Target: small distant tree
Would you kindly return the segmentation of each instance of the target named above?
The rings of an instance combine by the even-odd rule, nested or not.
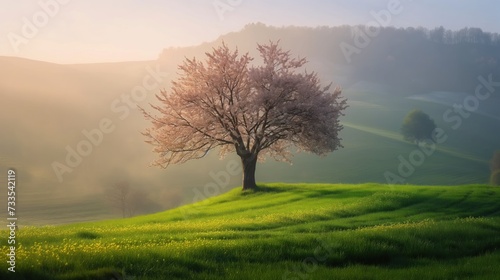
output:
[[[494,154],[490,164],[491,170],[491,174],[490,181],[491,185],[498,186],[500,186],[500,151],[496,151]]]
[[[117,209],[121,212],[123,218],[128,216],[132,216],[135,209],[133,209],[134,205],[132,205],[131,198],[130,193],[131,195],[131,190],[130,185],[126,182],[120,182],[116,183],[108,189],[106,191],[106,197],[109,202],[111,206]]]
[[[130,187],[129,183],[125,182],[119,182],[104,190],[105,197],[110,206],[118,210],[121,214],[123,218],[127,217],[131,217],[137,214],[150,213],[156,212],[162,210],[162,208],[158,203],[153,200],[149,198],[148,193],[142,189],[134,188]]]
[[[496,186],[500,186],[500,170],[495,170],[497,171],[492,172],[490,179],[490,181],[491,185]]]
[[[304,58],[293,58],[289,51],[282,50],[276,42],[258,46],[263,65],[251,66],[252,57],[247,54],[239,55],[238,50],[232,51],[224,44],[206,55],[206,62],[188,58],[179,68],[179,78],[173,82],[170,92],[163,91],[157,96],[161,105],[151,105],[159,114],[155,116],[143,110],[145,117],[152,122],[152,127],[144,132],[148,143],[152,144],[159,157],[153,164],[165,168],[170,165],[204,157],[211,149],[219,148],[221,157],[233,150],[241,159],[243,170],[243,190],[256,189],[255,174],[257,160],[267,156],[280,160],[290,160],[291,154],[289,150],[291,146],[320,155],[331,152],[341,147],[339,133],[342,128],[339,119],[346,107],[346,100],[342,98],[340,87],[330,91],[330,86],[322,87],[319,79],[314,72],[301,71],[306,62]]]
[[[432,140],[432,133],[436,126],[434,120],[430,118],[430,116],[420,110],[416,109],[408,113],[404,120],[401,128],[401,132],[405,140],[415,143],[429,139]]]
[[[500,151],[496,151],[493,156],[490,163],[491,171],[493,171],[500,170]]]

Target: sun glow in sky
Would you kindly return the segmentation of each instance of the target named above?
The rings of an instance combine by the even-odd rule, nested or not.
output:
[[[115,61],[148,60],[156,59],[163,48],[174,46],[190,46],[213,40],[226,33],[241,30],[246,24],[258,22],[276,26],[316,26],[320,25],[331,26],[346,24],[367,24],[374,19],[373,14],[387,9],[388,5],[395,4],[401,6],[401,13],[391,16],[388,24],[399,27],[420,26],[431,28],[441,25],[449,29],[459,29],[465,27],[480,27],[485,31],[500,32],[498,13],[500,9],[500,1],[490,0],[475,1],[433,0],[412,1],[408,0],[321,0],[313,1],[299,0],[295,1],[277,0],[272,1],[258,0],[193,0],[173,1],[149,0],[145,1],[135,0],[112,1],[56,0],[22,1],[1,0],[4,8],[0,9],[0,41],[0,56],[15,56],[59,63],[82,63]]]

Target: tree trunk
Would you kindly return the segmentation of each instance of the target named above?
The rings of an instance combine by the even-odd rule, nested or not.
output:
[[[251,155],[247,157],[241,157],[242,164],[243,170],[243,190],[256,190],[255,173],[256,169],[257,157],[256,155]]]

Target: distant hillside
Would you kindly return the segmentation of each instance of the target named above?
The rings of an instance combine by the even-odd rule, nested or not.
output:
[[[315,28],[301,27],[274,27],[261,24],[249,24],[242,31],[224,35],[214,42],[202,44],[201,46],[189,48],[169,48],[164,50],[160,56],[161,62],[178,64],[184,56],[191,57],[200,55],[222,41],[238,46],[241,50],[254,52],[256,43],[263,43],[280,40],[284,48],[291,49],[294,54],[307,57],[311,63],[308,69],[313,69],[323,76],[334,77],[346,87],[360,80],[365,80],[390,86],[392,90],[404,95],[432,90],[469,92],[475,90],[478,75],[487,75],[500,76],[500,34],[484,32],[478,28],[466,28],[456,31],[446,30],[441,27],[430,30],[423,28],[402,28],[384,27],[379,29],[374,36],[362,26],[319,27]],[[372,27],[371,32],[376,33]]]

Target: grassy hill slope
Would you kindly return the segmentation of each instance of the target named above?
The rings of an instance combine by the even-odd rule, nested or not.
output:
[[[374,184],[353,185],[341,184],[281,184],[262,185],[259,192],[241,192],[239,188],[205,201],[156,214],[126,219],[48,227],[26,227],[17,232],[16,274],[7,273],[7,263],[2,261],[0,279],[62,279],[109,279],[114,275],[124,275],[124,279],[377,279],[494,279],[500,272],[500,188],[477,185],[457,186],[393,186]],[[8,254],[6,243],[2,242],[2,255]],[[8,236],[4,229],[0,235]]]
[[[102,194],[108,188],[119,182],[127,181],[134,189],[140,190],[150,202],[147,207],[138,207],[137,213],[150,213],[159,209],[167,209],[193,200],[192,188],[212,182],[209,173],[224,170],[229,160],[220,161],[215,151],[203,159],[171,167],[167,171],[147,166],[157,157],[141,133],[150,125],[141,114],[136,104],[149,109],[148,102],[158,104],[154,96],[163,88],[169,91],[172,79],[177,78],[177,66],[186,57],[203,59],[203,53],[224,40],[229,46],[254,51],[257,44],[279,39],[285,49],[290,49],[293,54],[307,57],[310,62],[307,66],[308,71],[317,71],[324,84],[332,82],[341,86],[350,106],[341,120],[345,127],[340,133],[344,148],[322,157],[304,153],[296,154],[292,165],[271,160],[257,167],[257,179],[262,182],[362,183],[367,182],[387,183],[386,172],[397,174],[401,158],[407,159],[417,146],[403,141],[400,132],[401,123],[408,112],[418,108],[429,114],[446,134],[446,141],[438,145],[437,150],[400,183],[451,185],[488,183],[490,176],[489,162],[495,150],[500,149],[500,137],[498,107],[500,99],[498,87],[487,100],[480,100],[477,109],[462,116],[457,113],[447,114],[453,105],[463,105],[475,92],[454,82],[452,88],[447,87],[450,77],[454,79],[473,72],[466,85],[473,79],[473,89],[479,82],[478,75],[488,68],[475,72],[476,67],[463,67],[455,62],[478,56],[470,65],[479,65],[497,49],[479,49],[445,63],[402,54],[409,50],[404,47],[379,48],[390,41],[374,42],[357,63],[345,65],[345,59],[330,28],[275,28],[256,25],[247,27],[244,31],[225,35],[218,40],[193,47],[166,50],[158,61],[147,61],[93,64],[63,65],[10,57],[0,57],[0,90],[3,108],[0,112],[0,125],[5,136],[0,147],[0,170],[15,168],[24,187],[18,190],[20,200],[19,215],[23,217],[23,225],[57,224],[98,220],[118,217]],[[104,118],[110,120],[116,129],[104,134],[101,143],[93,146],[92,151],[75,167],[68,165],[69,151],[88,140],[83,131],[96,131]],[[359,77],[354,66],[382,65],[379,60],[389,56],[424,61],[417,72],[399,59],[382,67],[360,67],[368,71]],[[133,94],[152,73],[161,76],[158,86],[140,97]],[[448,79],[441,84],[427,84],[421,75],[411,75],[420,72],[429,69],[424,73],[447,73]],[[71,167],[69,172],[58,173],[56,162]],[[232,186],[241,182],[241,175],[230,177]],[[352,40],[350,30],[347,26],[336,31],[346,30],[347,42]],[[376,78],[364,77],[375,68]],[[396,72],[402,64],[411,71]],[[6,192],[0,192],[0,200],[6,201]],[[0,208],[0,215],[7,215],[6,208]],[[441,92],[455,88],[459,92]],[[0,177],[0,184],[5,184],[5,177]],[[386,73],[381,81],[378,73]],[[438,74],[430,80],[440,79]],[[384,71],[388,66],[393,72]],[[429,67],[438,63],[440,67]]]

